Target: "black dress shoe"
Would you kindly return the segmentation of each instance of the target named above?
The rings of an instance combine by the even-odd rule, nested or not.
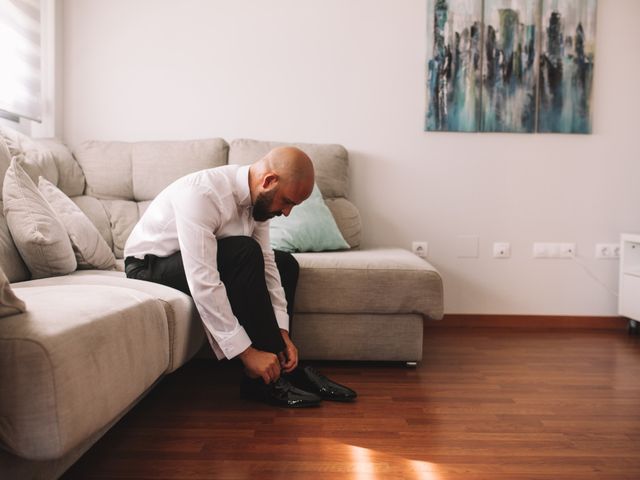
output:
[[[323,400],[329,400],[347,402],[355,400],[357,396],[356,391],[332,381],[311,367],[307,366],[297,368],[291,373],[287,375],[290,380],[296,387],[318,394]]]
[[[254,379],[244,376],[241,385],[241,395],[246,398],[257,400],[272,405],[290,408],[299,408],[319,406],[321,402],[321,398],[317,395],[297,388],[290,383],[287,378],[281,377],[276,381],[269,384],[265,384],[262,379]]]

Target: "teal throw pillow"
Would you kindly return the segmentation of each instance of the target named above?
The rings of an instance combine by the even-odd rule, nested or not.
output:
[[[351,248],[342,236],[330,211],[323,200],[321,192],[316,184],[309,198],[300,204],[294,207],[288,217],[281,216],[273,218],[270,222],[270,238],[272,248],[288,252],[299,252],[337,250]]]

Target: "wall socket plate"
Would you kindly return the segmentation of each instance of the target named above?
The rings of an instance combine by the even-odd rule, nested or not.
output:
[[[620,259],[620,244],[616,243],[600,243],[595,245],[595,258],[600,259]]]
[[[511,253],[510,248],[510,243],[506,242],[495,242],[493,245],[493,258],[509,258]]]
[[[428,242],[424,241],[413,241],[412,244],[412,252],[416,255],[424,259],[426,259],[428,254]]]
[[[534,258],[574,258],[576,255],[576,243],[553,243],[537,242],[533,244],[533,254]]]

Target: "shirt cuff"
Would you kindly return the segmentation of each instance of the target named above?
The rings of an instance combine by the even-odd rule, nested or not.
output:
[[[219,348],[227,359],[231,359],[243,352],[252,344],[251,340],[243,327],[241,325],[237,332],[232,336],[218,343]]]
[[[289,317],[286,311],[274,310],[276,311],[274,311],[279,328],[284,330],[289,331]]]

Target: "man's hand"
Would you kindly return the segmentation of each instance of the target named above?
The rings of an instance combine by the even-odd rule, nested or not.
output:
[[[239,357],[243,363],[249,377],[254,378],[261,377],[266,384],[268,384],[276,380],[280,377],[281,369],[278,357],[272,353],[258,350],[250,346],[250,347],[240,354]]]
[[[298,351],[297,349],[291,340],[287,331],[283,329],[280,329],[285,345],[285,350],[279,353],[278,356],[282,370],[287,373],[289,373],[297,367],[298,363]]]

